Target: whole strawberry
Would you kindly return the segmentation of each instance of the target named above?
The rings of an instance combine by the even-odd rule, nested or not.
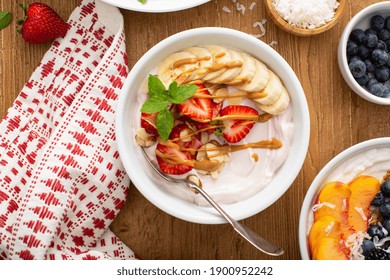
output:
[[[52,8],[45,4],[39,3],[34,3],[29,5],[28,9],[23,5],[20,6],[25,10],[25,16],[23,20],[19,20],[18,23],[22,25],[21,33],[24,40],[30,43],[35,44],[51,41],[59,37],[64,37],[68,29],[68,24],[60,18],[60,17]]]

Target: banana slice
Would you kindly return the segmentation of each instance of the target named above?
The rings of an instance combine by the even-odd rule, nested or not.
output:
[[[255,74],[252,79],[245,83],[244,84],[236,85],[236,89],[237,88],[244,91],[251,92],[255,92],[263,90],[266,86],[268,82],[269,78],[269,71],[266,65],[254,58],[251,59],[253,59],[256,66],[256,70]]]
[[[199,64],[197,60],[196,56],[188,52],[178,52],[170,55],[163,60],[158,66],[157,73],[160,79],[167,89],[172,81],[176,81],[180,84],[194,76],[196,72],[199,68]]]
[[[231,62],[226,63],[226,66],[227,70],[217,78],[209,80],[208,82],[216,84],[228,83],[228,82],[233,80],[234,79],[239,75],[242,70],[244,62],[243,55],[242,57],[241,53],[233,50],[229,50],[231,57]]]
[[[233,79],[233,80],[226,82],[226,84],[234,86],[235,85],[237,85],[245,83],[251,80],[254,76],[256,72],[256,67],[255,60],[249,55],[245,53],[240,53],[243,58],[243,66],[241,71],[238,76]]]
[[[271,105],[275,103],[280,97],[282,93],[283,89],[284,91],[285,89],[279,77],[269,70],[269,80],[266,86],[261,92],[266,94],[266,96],[264,97],[255,99],[253,100],[259,103],[259,104],[266,105]]]
[[[199,66],[199,68],[195,73],[194,77],[191,78],[194,80],[202,80],[205,75],[209,72],[213,64],[213,60],[211,54],[207,49],[199,47],[191,47],[183,50],[184,52],[188,52],[195,56],[198,60]],[[189,80],[188,78],[187,83]]]
[[[279,98],[274,104],[270,105],[263,105],[256,102],[257,107],[258,107],[263,111],[270,114],[275,115],[281,114],[288,106],[290,102],[290,98],[288,93],[287,91],[283,86],[283,89]]]
[[[212,68],[211,66],[210,72],[203,77],[203,80],[206,81],[212,80],[222,75],[227,69],[225,66],[232,61],[230,51],[225,48],[220,46],[214,45],[207,45],[202,47],[206,48],[206,49],[211,53],[213,61]]]

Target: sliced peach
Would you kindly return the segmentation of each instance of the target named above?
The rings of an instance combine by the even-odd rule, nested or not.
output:
[[[349,251],[346,247],[343,241],[337,239],[325,237],[319,240],[315,249],[313,252],[313,259],[316,260],[348,260]]]
[[[362,175],[357,177],[349,183],[349,187],[351,191],[351,195],[349,201],[348,222],[352,229],[356,232],[366,232],[368,228],[368,220],[370,217],[370,212],[369,208],[373,199],[379,191],[380,186],[380,182],[376,178],[371,176]]]
[[[338,221],[333,217],[329,216],[326,216],[314,222],[310,230],[308,238],[309,244],[309,248],[312,255],[313,255],[314,248],[316,248],[318,243],[322,238],[327,238],[325,237],[341,240],[342,238],[341,232],[340,229],[340,222]]]
[[[345,184],[337,181],[333,181],[328,183],[324,185],[318,196],[316,204],[321,204],[325,203],[327,204],[318,209],[314,213],[314,219],[317,220],[321,219],[321,217],[330,216],[334,218],[342,224],[347,224],[348,216],[348,201],[351,194],[349,187]]]

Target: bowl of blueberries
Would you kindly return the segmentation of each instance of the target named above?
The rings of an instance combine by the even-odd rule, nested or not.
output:
[[[380,2],[364,9],[354,16],[345,28],[340,39],[338,49],[338,61],[339,67],[344,79],[352,90],[364,99],[377,104],[386,105],[390,105],[390,2]]]

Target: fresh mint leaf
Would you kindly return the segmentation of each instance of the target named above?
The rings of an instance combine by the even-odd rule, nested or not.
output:
[[[146,0],[139,0],[137,1],[143,4],[147,3],[146,2]]]
[[[1,30],[8,26],[10,23],[12,19],[12,14],[10,12],[6,11],[0,11],[0,30]]]
[[[159,78],[153,75],[149,75],[148,82],[148,86],[149,96],[152,97],[158,95],[166,95],[166,89],[165,87]]]
[[[183,102],[185,100],[192,97],[197,90],[198,88],[197,86],[192,84],[190,85],[184,85],[178,86],[177,82],[172,82],[169,87],[168,92],[168,100],[175,104],[179,104]]]
[[[165,109],[167,109],[167,107],[169,103],[165,96],[159,96],[155,95],[157,96],[153,96],[146,101],[143,105],[141,109],[141,112],[150,113],[154,113],[159,112]]]
[[[160,111],[158,115],[157,116],[156,124],[158,132],[161,138],[165,141],[168,139],[173,127],[174,122],[174,118],[171,112],[166,108],[164,110]]]

